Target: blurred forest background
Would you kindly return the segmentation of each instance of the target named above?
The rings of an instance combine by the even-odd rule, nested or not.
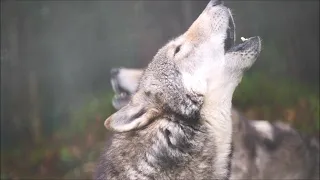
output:
[[[108,135],[102,123],[114,110],[111,105],[112,92],[109,80],[111,67],[122,67],[140,68],[145,67],[159,48],[170,39],[185,31],[197,17],[209,1],[47,1],[25,1],[3,0],[1,4],[1,178],[21,178],[76,177],[89,178],[104,141]],[[263,50],[259,59],[250,72],[246,74],[234,97],[234,105],[248,117],[254,119],[281,120],[291,124],[298,129],[309,134],[319,135],[319,1],[260,1],[228,1],[224,3],[233,10],[236,24],[237,38],[259,35],[263,40]]]

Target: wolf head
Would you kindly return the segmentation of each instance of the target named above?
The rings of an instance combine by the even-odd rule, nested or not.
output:
[[[241,79],[243,72],[253,64],[257,57],[260,51],[260,41],[259,37],[254,37],[249,39],[240,45],[234,46],[234,22],[230,10],[219,1],[212,0],[205,9],[187,31],[180,36],[170,41],[159,50],[142,75],[137,90],[131,89],[134,94],[128,104],[123,107],[117,112],[108,118],[104,123],[107,128],[117,132],[124,132],[142,128],[158,117],[164,114],[176,114],[185,117],[186,120],[199,114],[199,110],[206,101],[213,101],[206,99],[208,93],[216,95],[214,101],[222,101],[231,100],[233,91]]]

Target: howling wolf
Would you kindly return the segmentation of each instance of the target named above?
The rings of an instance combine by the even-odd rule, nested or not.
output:
[[[253,37],[238,45],[234,45],[234,23],[230,10],[217,0],[211,0],[205,9],[187,31],[180,36],[170,41],[158,51],[151,62],[143,73],[138,87],[128,103],[105,121],[106,128],[115,132],[112,138],[102,155],[95,174],[95,179],[229,179],[232,155],[232,136],[231,103],[233,92],[240,82],[244,72],[256,61],[261,49],[261,42],[259,37]]]
[[[319,179],[319,139],[313,137],[309,137],[301,133],[294,129],[289,125],[281,122],[272,123],[267,121],[257,120],[248,120],[239,112],[233,108],[231,112],[232,114],[233,133],[232,138],[234,149],[231,170],[231,175],[230,179]],[[113,106],[118,110],[129,103],[132,95],[136,92],[143,70],[141,69],[119,68],[113,68],[111,71],[111,84],[115,95],[112,101]]]

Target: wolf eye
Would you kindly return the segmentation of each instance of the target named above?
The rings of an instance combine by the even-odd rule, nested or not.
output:
[[[177,46],[174,52],[174,56],[175,55],[180,51],[181,45],[180,45],[178,46]]]

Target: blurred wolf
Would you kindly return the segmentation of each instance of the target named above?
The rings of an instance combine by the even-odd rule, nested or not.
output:
[[[95,175],[95,179],[165,179],[229,179],[232,153],[232,139],[231,104],[232,96],[235,89],[240,82],[244,71],[251,67],[259,55],[261,48],[261,42],[259,37],[253,37],[238,45],[234,45],[234,24],[230,10],[217,0],[211,0],[205,9],[187,31],[180,36],[172,40],[159,50],[142,75],[137,90],[130,99],[129,103],[108,118],[104,124],[106,128],[115,132],[110,143],[102,154]]]
[[[292,128],[287,124],[279,122],[273,123],[266,121],[248,120],[241,115],[237,110],[232,109],[233,133],[232,137],[234,148],[231,171],[231,179],[319,179],[319,141],[317,138],[304,136]],[[128,104],[132,96],[136,91],[141,77],[143,73],[143,69],[118,68],[111,69],[111,84],[115,94],[112,103],[117,110]]]

